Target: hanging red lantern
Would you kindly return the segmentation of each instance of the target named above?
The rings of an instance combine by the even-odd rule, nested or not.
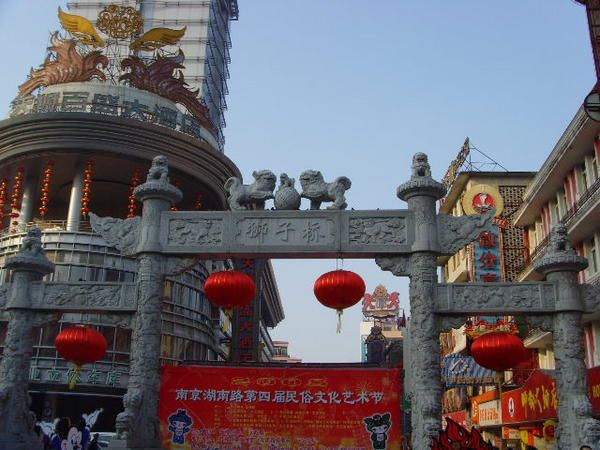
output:
[[[181,189],[182,183],[181,181],[177,180],[176,179],[173,183],[173,186],[177,188],[177,189]],[[174,205],[173,204],[170,210],[173,211],[178,211],[179,209]]]
[[[0,182],[0,229],[2,229],[4,218],[11,212],[7,209],[8,203],[8,187],[9,179],[3,178]]]
[[[203,194],[196,194],[196,197],[194,207],[195,210],[202,210],[204,205],[203,204]]]
[[[83,326],[74,326],[62,330],[57,336],[55,340],[55,346],[59,354],[66,360],[76,365],[76,370],[70,381],[69,388],[73,389],[77,381],[77,378],[83,364],[87,364],[95,362],[105,355],[107,348],[107,342],[103,335],[95,329]]]
[[[11,211],[8,215],[12,218],[11,225],[16,227],[19,223],[17,219],[19,218],[20,214],[23,196],[23,188],[24,172],[24,168],[20,167],[21,168],[17,168],[16,174],[14,178],[13,188],[13,192],[11,196]],[[18,231],[15,227],[10,232],[14,233]]]
[[[254,280],[248,275],[242,272],[231,270],[229,271],[221,271],[211,274],[206,281],[204,287],[205,293],[209,300],[218,306],[224,308],[230,308],[243,307],[249,304],[256,296],[256,286]]]
[[[130,218],[136,217],[136,212],[138,207],[136,202],[136,198],[133,193],[136,187],[140,184],[141,180],[141,168],[135,168],[133,172],[132,176],[130,180],[130,184],[128,200],[128,213],[127,217]]]
[[[40,201],[41,205],[38,209],[41,217],[43,219],[48,211],[48,206],[50,199],[50,188],[54,172],[53,168],[55,164],[54,161],[48,161],[44,170],[43,175]]]
[[[471,353],[474,359],[480,366],[497,371],[503,371],[514,367],[526,357],[526,351],[523,342],[517,335],[506,332],[490,332],[479,337],[474,341],[471,347]]]
[[[314,293],[319,302],[323,305],[337,310],[338,314],[338,326],[337,333],[341,332],[341,317],[344,309],[352,306],[358,303],[364,296],[366,288],[364,281],[359,275],[350,271],[340,270],[336,270],[324,274],[317,279],[314,285]]]
[[[82,193],[81,206],[81,213],[84,218],[86,218],[90,211],[89,206],[92,189],[91,188],[93,180],[94,170],[93,170],[95,163],[91,160],[86,161],[86,168],[84,171],[84,176]]]

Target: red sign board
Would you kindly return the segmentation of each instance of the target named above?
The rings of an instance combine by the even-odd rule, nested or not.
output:
[[[592,405],[592,407],[595,413],[600,414],[600,365],[599,367],[595,367],[588,370],[589,397]]]
[[[203,450],[207,448],[261,450],[266,448],[400,448],[402,420],[400,405],[402,395],[399,369],[322,368],[230,367],[187,367],[163,366],[161,375],[160,413],[162,444],[167,449]]]
[[[558,401],[558,394],[555,380],[541,371],[535,370],[522,388],[516,389],[502,394],[502,417],[504,423],[512,423],[542,421],[548,419],[557,417]]]

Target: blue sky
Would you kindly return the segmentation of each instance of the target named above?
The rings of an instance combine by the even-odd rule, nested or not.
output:
[[[594,70],[584,7],[571,0],[505,0],[501,2],[421,0],[240,0],[240,21],[232,23],[232,41],[225,153],[237,163],[246,178],[253,170],[267,168],[296,177],[306,168],[320,169],[328,180],[344,174],[353,180],[347,203],[355,209],[402,208],[406,205],[395,197],[395,188],[409,177],[411,155],[419,151],[428,152],[434,175],[440,180],[467,135],[473,144],[511,170],[538,170],[594,83]],[[274,261],[287,319],[272,332],[275,338],[290,341],[290,353],[309,361],[356,361],[359,357],[358,324],[361,316],[359,305],[345,313],[343,334],[335,334],[335,313],[318,304],[311,290],[318,275],[336,268],[336,261],[322,261]],[[2,57],[0,116],[5,117],[17,86],[25,80],[29,68],[42,62],[50,31],[57,29],[56,8],[61,2],[46,0],[0,0],[0,46]],[[363,275],[370,293],[380,282],[401,293],[401,304],[408,305],[408,281],[380,271],[372,261],[347,260],[343,265]]]

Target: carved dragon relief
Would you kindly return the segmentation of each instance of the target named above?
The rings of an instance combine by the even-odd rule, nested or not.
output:
[[[200,257],[178,257],[172,256],[167,258],[165,273],[166,276],[171,276],[178,275],[192,268],[198,264],[200,260]]]
[[[107,217],[101,217],[89,212],[90,222],[93,230],[106,240],[109,245],[116,248],[126,255],[131,255],[135,254],[135,250],[137,245],[139,233],[141,218],[137,217],[122,219]]]
[[[395,256],[389,257],[376,257],[375,260],[376,264],[384,271],[390,271],[393,275],[398,276],[410,276],[411,272],[410,257],[408,256]]]
[[[440,244],[442,254],[448,255],[452,255],[468,244],[477,239],[482,232],[488,230],[492,224],[495,213],[495,209],[491,209],[487,214],[482,215],[454,216],[442,214],[438,215],[438,237]]]
[[[349,222],[349,242],[353,243],[366,245],[371,244],[405,244],[407,240],[407,236],[405,219],[391,217],[387,218],[383,217],[381,218],[351,218]]]
[[[585,311],[588,313],[595,313],[600,312],[600,287],[592,285],[582,285],[581,288]]]

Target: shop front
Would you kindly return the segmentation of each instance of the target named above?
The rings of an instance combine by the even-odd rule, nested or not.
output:
[[[535,370],[526,382],[523,387],[503,393],[501,397],[502,433],[505,443],[518,441],[522,448],[527,445],[534,446],[539,450],[556,450],[555,434],[558,404],[556,381],[552,377],[542,370]],[[515,439],[518,433],[519,438]]]

